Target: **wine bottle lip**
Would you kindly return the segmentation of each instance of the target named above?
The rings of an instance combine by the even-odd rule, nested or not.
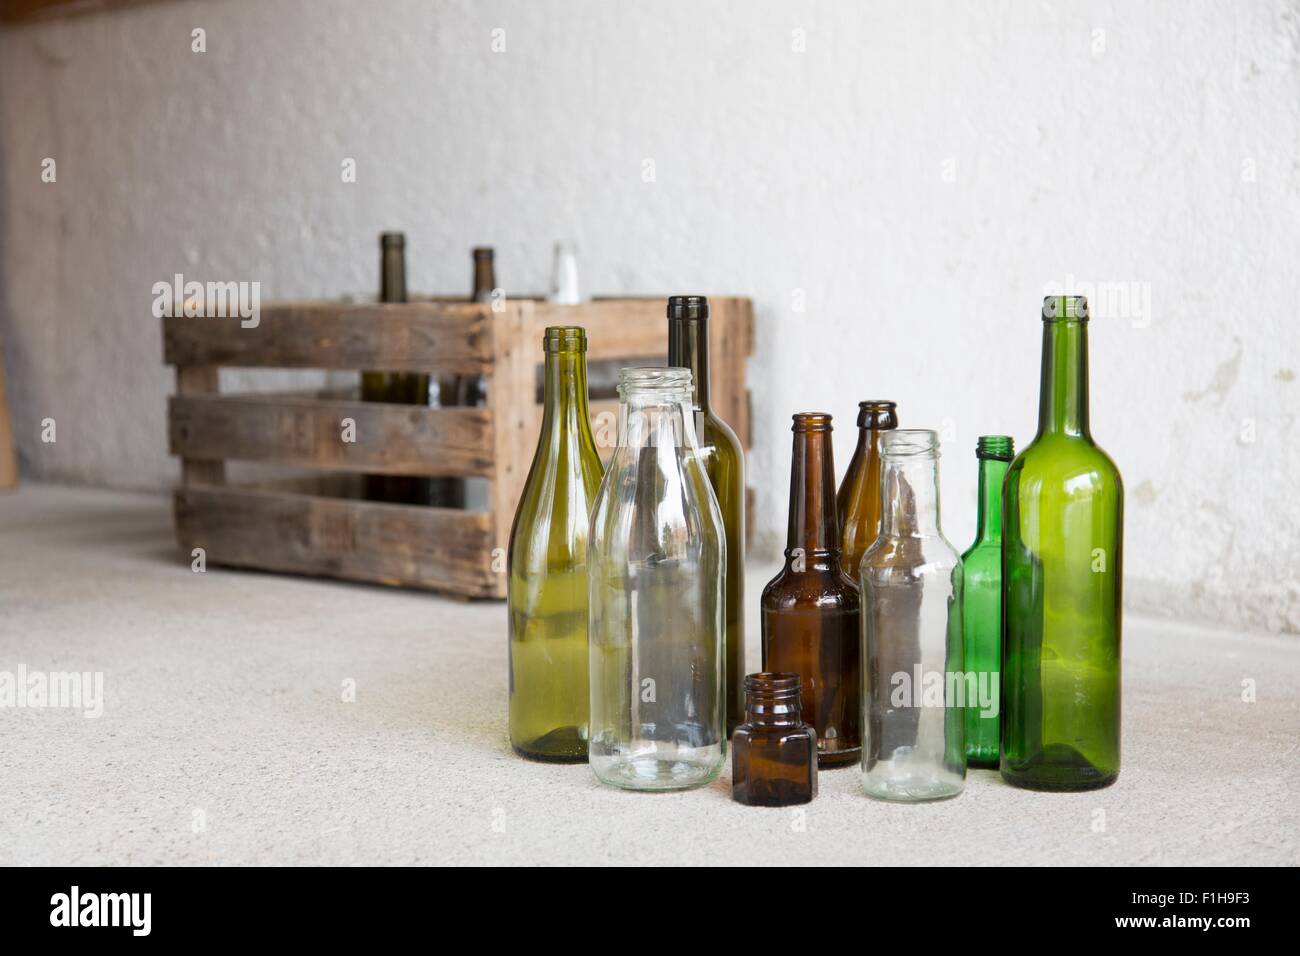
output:
[[[669,297],[667,305],[667,318],[678,320],[699,320],[708,319],[710,312],[708,297],[700,295],[674,295]]]
[[[405,241],[405,237],[404,233],[396,231],[381,232],[380,239],[381,246],[404,246]]]
[[[585,328],[576,326],[552,326],[545,329],[543,339],[543,349],[548,352],[565,351],[587,351],[587,341]]]
[[[1090,316],[1087,297],[1082,295],[1054,295],[1044,297],[1042,305],[1042,321],[1060,321],[1064,320],[1087,321]]]

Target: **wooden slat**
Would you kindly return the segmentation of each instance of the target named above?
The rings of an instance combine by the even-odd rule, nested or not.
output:
[[[252,394],[172,397],[169,409],[170,451],[187,459],[247,461],[393,475],[491,476],[494,443],[491,414],[482,408],[439,409],[421,406],[320,399],[311,395],[295,396],[279,393],[267,396]],[[343,420],[355,422],[355,442],[344,442]]]
[[[177,396],[168,402],[173,403],[177,400],[216,395],[219,390],[219,370],[214,366],[197,366],[177,367]],[[225,480],[225,467],[222,461],[207,460],[183,455],[181,460],[182,484],[222,484]],[[173,454],[180,454],[173,448]]]
[[[486,305],[415,302],[402,304],[287,303],[263,306],[256,327],[242,328],[238,317],[164,317],[163,324],[165,362],[180,366],[198,365],[400,371],[475,375],[487,373],[491,356],[491,310]]]
[[[364,502],[226,486],[192,486],[177,490],[174,501],[178,542],[187,552],[201,546],[209,563],[230,565],[449,591],[471,597],[500,597],[502,584],[491,568],[492,521],[486,513]]]
[[[494,314],[492,372],[488,377],[487,400],[494,422],[494,453],[495,467],[489,490],[490,512],[494,520],[493,535],[498,554],[497,568],[500,573],[501,596],[505,596],[506,574],[505,558],[514,517],[535,448],[541,417],[534,390],[536,357],[541,351],[540,335],[532,336],[528,332],[536,329],[535,302],[517,301],[509,304],[504,312]]]

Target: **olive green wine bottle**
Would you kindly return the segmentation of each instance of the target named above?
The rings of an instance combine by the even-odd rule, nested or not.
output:
[[[1107,786],[1118,777],[1120,766],[1122,542],[1123,488],[1118,468],[1092,440],[1088,419],[1087,302],[1083,296],[1052,296],[1044,299],[1039,431],[1034,440],[1012,463],[1003,484],[1003,549],[1004,636],[1001,774],[1011,784],[1038,790],[1088,790]]]
[[[588,518],[603,473],[590,423],[585,362],[586,334],[580,327],[549,327],[544,334],[545,369],[543,418],[538,446],[515,514],[508,553],[509,655],[509,734],[514,751],[532,759],[581,762],[587,758],[588,711],[588,591],[587,568]]]
[[[979,463],[977,529],[973,544],[962,556],[964,588],[963,611],[964,666],[967,675],[975,674],[974,685],[968,683],[968,692],[974,689],[980,698],[965,701],[965,744],[968,767],[998,768],[1001,725],[1000,674],[1002,628],[1002,482],[1014,454],[1014,440],[1008,436],[982,436],[978,439],[976,452]]]
[[[670,297],[668,304],[668,366],[691,369],[695,423],[700,456],[720,507],[726,538],[724,668],[725,729],[728,741],[732,732],[744,719],[744,622],[745,488],[743,451],[735,433],[711,408],[708,345],[709,302],[704,296],[678,295]]]

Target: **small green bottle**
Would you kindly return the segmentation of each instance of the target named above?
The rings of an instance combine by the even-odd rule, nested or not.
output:
[[[544,335],[545,366],[544,411],[539,442],[514,519],[508,558],[509,648],[509,733],[514,751],[532,759],[581,762],[587,759],[588,713],[588,588],[587,569],[588,517],[603,474],[591,427],[587,393],[585,329],[577,327],[548,327]]]
[[[1003,483],[1004,601],[1002,775],[1011,784],[1037,790],[1070,791],[1097,789],[1116,781],[1120,767],[1122,558],[1123,485],[1117,467],[1092,439],[1088,420],[1087,301],[1083,296],[1050,296],[1043,303],[1043,344],[1039,430],[1034,440],[1013,462]]]
[[[968,678],[968,691],[974,689],[979,696],[965,703],[965,743],[968,766],[998,768],[1001,724],[1000,671],[1002,628],[1002,482],[1014,454],[1014,440],[1008,436],[982,436],[978,439],[976,453],[979,461],[977,530],[974,542],[962,556],[964,585],[963,630],[965,669],[967,675],[974,675],[974,683]]]

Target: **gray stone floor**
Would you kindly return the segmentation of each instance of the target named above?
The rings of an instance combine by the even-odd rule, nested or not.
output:
[[[1117,785],[1084,795],[1044,795],[1011,789],[990,772],[973,772],[961,798],[928,806],[888,806],[863,797],[855,769],[824,772],[819,798],[802,812],[741,807],[730,801],[728,776],[701,792],[635,795],[599,787],[586,767],[537,765],[513,757],[505,738],[505,607],[499,603],[465,603],[414,592],[214,568],[196,575],[172,546],[169,503],[163,497],[32,486],[0,498],[0,671],[102,671],[104,713],[94,720],[69,709],[0,709],[0,864],[581,863],[696,864],[1297,864],[1300,854],[1300,638],[1240,634],[1133,616],[1126,619],[1124,769]],[[773,567],[754,565],[747,580],[751,669],[758,667],[756,598]],[[1246,680],[1254,681],[1256,702],[1242,701]],[[356,702],[341,699],[348,680],[355,682]]]

